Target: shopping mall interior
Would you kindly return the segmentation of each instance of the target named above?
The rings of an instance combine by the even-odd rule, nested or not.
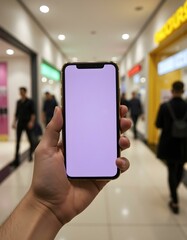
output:
[[[16,113],[17,102],[20,97],[19,87],[27,88],[27,95],[34,103],[36,121],[41,129],[37,144],[41,142],[46,130],[43,114],[45,97],[47,91],[53,96],[60,107],[64,107],[63,96],[63,76],[62,69],[65,63],[96,62],[114,62],[118,68],[118,80],[119,90],[118,103],[122,94],[125,94],[127,102],[131,101],[132,95],[134,91],[141,105],[141,111],[137,124],[137,137],[134,136],[133,126],[124,133],[130,141],[130,148],[121,151],[121,156],[128,159],[130,163],[130,168],[116,179],[110,181],[85,211],[63,226],[55,236],[55,240],[90,239],[98,238],[104,240],[187,240],[187,185],[182,178],[178,191],[180,207],[178,214],[174,213],[169,206],[170,196],[168,184],[168,174],[166,161],[157,157],[157,151],[160,138],[161,130],[156,127],[156,120],[160,105],[172,99],[171,85],[176,81],[182,81],[185,87],[181,98],[187,103],[187,0],[133,0],[129,2],[120,0],[106,1],[102,0],[90,1],[81,0],[75,1],[9,0],[0,0],[1,5],[0,10],[0,197],[0,224],[2,225],[25,196],[30,188],[36,163],[35,152],[31,161],[29,154],[30,145],[25,130],[21,137],[19,153],[19,165],[12,164],[15,159],[16,143],[16,131],[13,124]],[[126,117],[132,120],[130,106]],[[90,155],[94,155],[95,148],[90,147]],[[95,136],[91,126],[89,136]],[[91,97],[93,89],[89,89]],[[184,166],[187,172],[187,162]]]

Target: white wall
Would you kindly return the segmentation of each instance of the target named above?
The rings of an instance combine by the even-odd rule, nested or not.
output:
[[[16,0],[0,0],[0,26],[27,47],[36,53],[38,57],[37,59],[38,69],[38,84],[37,82],[38,90],[38,101],[37,106],[40,113],[42,105],[42,87],[40,71],[40,66],[42,59],[46,60],[48,62],[52,65],[61,70],[62,66],[66,60],[64,56],[60,51],[48,37],[39,27],[33,19],[25,10],[20,3]],[[30,91],[31,82],[30,75],[27,71],[28,67],[30,67],[30,64],[26,65],[29,62],[25,61],[25,68],[19,67],[19,62],[10,62],[10,69],[9,78],[10,76],[9,82],[17,85],[9,85],[9,92],[13,91],[15,96],[17,94],[18,84],[19,80],[22,85],[21,79],[25,79],[27,82],[29,90]],[[20,74],[25,75],[25,78],[20,78]],[[11,104],[10,106],[11,115],[13,110]],[[11,134],[10,138],[13,137],[11,129]],[[15,79],[16,76],[17,81],[14,81],[13,78]],[[12,72],[14,76],[11,76]]]
[[[18,1],[14,0],[0,0],[0,22],[2,27],[17,39],[29,48],[39,54],[39,60],[43,58],[61,70],[61,67],[64,62],[64,58],[62,54],[38,26],[34,20],[31,17],[24,9]]]
[[[19,87],[26,87],[28,91],[28,97],[32,96],[31,95],[31,84],[30,75],[31,77],[30,70],[30,58],[26,56],[27,57],[19,57],[13,58],[15,57],[5,58],[0,58],[0,62],[6,62],[7,64],[7,69],[8,73],[7,75],[8,81],[7,79],[8,95],[8,123],[9,139],[10,141],[15,139],[15,130],[12,129],[12,125],[14,117],[15,112],[16,102],[20,97],[19,92]]]

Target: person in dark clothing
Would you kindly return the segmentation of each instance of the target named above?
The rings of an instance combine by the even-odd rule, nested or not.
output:
[[[120,105],[124,105],[128,107],[129,109],[129,102],[126,98],[126,94],[124,93],[122,93],[120,101]]]
[[[27,96],[27,89],[24,87],[20,87],[20,90],[19,88],[21,99],[17,101],[15,116],[14,121],[12,126],[16,129],[16,149],[15,158],[13,164],[13,165],[18,166],[19,164],[19,152],[21,136],[23,131],[27,131],[26,132],[30,145],[29,159],[31,162],[32,158],[32,154],[34,150],[33,130],[33,129],[35,122],[35,113],[34,104],[33,100],[29,99]]]
[[[45,98],[43,106],[43,121],[45,125],[46,126],[50,121],[52,119],[55,107],[58,106],[57,102],[54,96],[52,95],[48,92],[45,93]]]
[[[136,140],[137,136],[137,123],[138,119],[142,113],[142,106],[139,98],[137,98],[136,93],[137,92],[132,92],[132,97],[130,101],[129,100],[129,105],[130,115],[132,119],[133,123],[133,129],[134,137]]]
[[[170,110],[168,106],[168,102],[161,104],[158,112],[156,120],[156,127],[162,129],[158,145],[157,153],[157,157],[161,159],[166,161],[167,166],[168,170],[168,182],[170,193],[171,199],[169,203],[169,206],[173,213],[178,214],[179,212],[179,200],[177,192],[177,189],[182,179],[183,167],[185,160],[183,155],[181,149],[185,147],[186,139],[176,138],[172,136],[172,129],[173,119]],[[185,115],[187,111],[187,105],[185,101],[181,97],[184,91],[184,84],[180,81],[175,81],[172,86],[172,94],[173,96],[169,103],[177,119],[182,119]]]

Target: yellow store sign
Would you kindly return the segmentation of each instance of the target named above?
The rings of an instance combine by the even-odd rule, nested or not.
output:
[[[177,9],[177,10],[167,21],[164,25],[159,31],[155,33],[154,39],[156,43],[160,43],[169,36],[176,30],[182,26],[186,21],[187,23],[187,0],[184,4],[184,5]]]

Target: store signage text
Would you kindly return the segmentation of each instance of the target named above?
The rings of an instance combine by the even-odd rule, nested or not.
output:
[[[132,69],[128,71],[128,77],[131,77],[141,71],[142,68],[140,64],[136,64],[138,65],[135,65]]]
[[[172,57],[167,58],[162,61],[158,63],[157,69],[158,71],[158,75],[163,75],[176,70],[183,68],[187,66],[187,49],[184,50],[176,54],[171,56]]]
[[[59,81],[60,81],[60,71],[59,71],[53,67],[48,64],[47,64],[44,62],[42,62],[41,67],[41,74],[46,77],[52,80]]]
[[[187,1],[186,1],[183,6],[179,7],[175,13],[170,17],[164,25],[159,31],[155,33],[154,38],[154,39],[156,43],[160,43],[173,33],[173,32],[179,28],[186,22],[187,22]]]

